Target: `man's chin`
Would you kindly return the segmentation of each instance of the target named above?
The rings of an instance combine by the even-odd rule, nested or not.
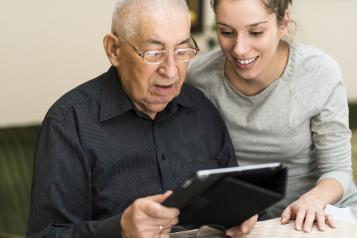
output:
[[[151,104],[147,106],[147,109],[150,111],[158,113],[158,112],[163,111],[171,100],[167,100],[169,101],[164,101]]]
[[[165,105],[166,108],[166,105],[172,101],[177,95],[178,94],[170,94],[168,95],[155,95],[155,97],[151,100],[150,104],[154,106],[157,104],[158,105]]]
[[[159,113],[159,112],[164,110],[166,107],[176,96],[170,95],[168,96],[163,96],[157,97],[157,95],[154,99],[148,100],[140,104],[136,104],[138,109],[143,112],[154,113],[154,114]]]

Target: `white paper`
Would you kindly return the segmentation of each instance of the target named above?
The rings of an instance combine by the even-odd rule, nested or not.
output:
[[[331,215],[334,219],[334,220],[339,221],[347,222],[355,224],[357,224],[357,208],[353,208],[349,207],[345,208],[339,208],[329,204],[324,209],[325,214]]]

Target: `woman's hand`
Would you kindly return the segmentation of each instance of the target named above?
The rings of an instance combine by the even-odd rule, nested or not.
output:
[[[158,237],[162,238],[165,237],[169,237],[169,234],[173,225],[177,224],[178,220],[179,210],[175,208],[169,208],[160,204],[173,193],[169,191],[163,194],[156,195],[138,199],[133,202],[124,212],[121,219],[121,223],[122,233],[123,237],[128,238],[137,238]]]
[[[287,224],[291,219],[295,219],[295,228],[298,230],[302,230],[305,232],[311,231],[314,221],[316,221],[318,229],[322,232],[325,228],[325,224],[328,224],[332,228],[336,227],[334,221],[332,217],[328,215],[325,215],[323,210],[326,205],[321,199],[321,197],[313,197],[308,194],[304,194],[304,195],[294,202],[287,207],[283,212],[281,218],[281,224]]]
[[[305,232],[311,231],[314,221],[316,221],[318,229],[322,232],[325,228],[325,223],[332,228],[336,227],[335,223],[332,217],[329,215],[324,214],[324,208],[328,203],[333,204],[338,201],[341,197],[343,193],[342,186],[334,179],[323,179],[317,184],[315,188],[304,194],[297,200],[289,205],[283,212],[281,218],[281,224],[287,224],[291,220],[295,219],[295,230],[302,230]]]

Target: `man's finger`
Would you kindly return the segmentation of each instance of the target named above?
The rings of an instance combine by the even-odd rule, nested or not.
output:
[[[287,224],[290,220],[292,218],[291,216],[292,212],[291,210],[291,206],[288,206],[283,212],[281,216],[281,224]]]
[[[141,204],[137,207],[140,207],[141,212],[152,218],[159,219],[163,219],[170,220],[179,215],[179,210],[175,208],[170,208],[162,205],[157,201],[162,201],[166,199],[172,192],[167,192],[164,194],[150,196],[140,199],[137,201]]]
[[[226,231],[226,235],[230,237],[238,237],[245,234],[249,233],[253,228],[257,221],[258,217],[258,215],[254,215],[254,216],[243,222],[241,225],[232,227]]]
[[[167,199],[173,192],[170,190],[168,191],[167,191],[163,194],[161,194],[149,196],[145,197],[155,202],[160,203],[161,203]]]
[[[246,234],[253,228],[257,221],[258,217],[258,215],[254,215],[254,216],[243,222],[241,226],[241,231],[242,229],[243,234]]]

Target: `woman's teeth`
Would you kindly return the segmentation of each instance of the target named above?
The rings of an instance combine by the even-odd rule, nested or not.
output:
[[[241,64],[246,65],[251,63],[257,59],[257,57],[252,58],[243,60],[237,60],[239,64]]]

